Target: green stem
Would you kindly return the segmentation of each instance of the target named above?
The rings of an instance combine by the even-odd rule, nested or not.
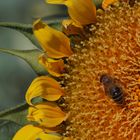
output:
[[[41,51],[37,49],[33,50],[18,50],[10,49],[0,48],[0,51],[5,53],[9,53],[10,54],[21,58],[26,59],[25,53],[26,55],[27,51],[29,53],[33,51],[36,51],[41,52]]]
[[[28,113],[27,114],[28,110],[28,106],[25,102],[9,109],[7,109],[3,111],[0,112],[0,121],[8,121],[8,122],[10,121],[15,123],[21,126],[28,124],[28,119],[27,121],[26,117]]]
[[[3,110],[5,111],[0,111],[0,118],[3,116],[12,112],[14,112],[21,109],[21,110],[27,108],[28,106],[26,102],[23,103],[18,105],[10,108],[8,109]]]
[[[28,50],[20,50],[10,49],[0,48],[0,52],[7,53],[18,57],[21,58],[27,62],[33,69],[38,75],[42,75],[46,74],[46,71],[43,66],[39,64],[38,59],[38,58],[42,53],[42,51],[38,49]]]

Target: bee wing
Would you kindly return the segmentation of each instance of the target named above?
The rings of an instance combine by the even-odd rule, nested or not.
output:
[[[111,96],[110,91],[111,85],[104,85],[104,89],[105,93],[107,96]]]

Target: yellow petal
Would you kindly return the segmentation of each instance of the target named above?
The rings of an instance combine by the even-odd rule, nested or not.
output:
[[[78,24],[76,25],[85,25],[93,23],[96,21],[96,8],[92,1],[93,0],[46,0],[46,2],[53,4],[65,4],[68,8],[68,12],[72,20],[76,23]]]
[[[61,92],[57,89],[53,88],[48,88],[47,91],[48,93],[52,93],[50,94],[43,94],[42,96],[43,98],[48,100],[49,101],[55,101],[59,99],[63,94],[63,93],[58,95],[58,93],[59,93]]]
[[[83,27],[81,26],[82,27],[78,26],[77,25],[74,21],[70,19],[65,19],[67,20],[63,20],[62,23],[63,27],[63,31],[67,36],[72,35],[74,35],[79,34],[79,35],[83,33]]]
[[[34,121],[38,122],[41,126],[50,127],[54,127],[60,124],[64,121],[66,120],[67,116],[67,114],[62,111],[55,103],[45,102],[46,103],[41,103],[34,106],[35,107],[30,107],[29,110],[28,116],[28,120],[33,121]]]
[[[72,25],[76,27],[80,27],[78,26],[77,25],[72,19],[66,19],[62,21],[62,25],[66,28],[70,25]],[[82,25],[81,28],[83,28]]]
[[[36,20],[38,21],[34,22],[33,28],[34,34],[37,39],[42,47],[47,54],[49,56],[47,57],[55,58],[70,57],[68,56],[72,55],[72,52],[70,46],[70,42],[69,38],[68,38],[61,32],[54,29],[50,27],[46,24],[41,21],[42,20]]]
[[[39,58],[39,62],[43,65],[50,74],[56,77],[64,76],[63,75],[62,73],[64,72],[64,63],[62,59],[56,60],[49,58],[46,57],[46,55],[41,55]]]
[[[44,128],[31,125],[27,125],[25,126],[18,131],[17,132],[14,137],[13,140],[38,140],[36,139],[45,140],[73,140],[67,137],[63,137],[59,135],[56,133],[53,134],[54,131],[47,132],[48,130],[46,132],[46,128],[45,130]]]
[[[27,125],[25,126],[18,131],[14,137],[13,140],[38,140],[36,139],[44,140],[62,140],[62,137],[58,135],[54,135],[45,133],[43,129],[41,127],[37,127],[32,125]]]
[[[25,97],[28,104],[32,105],[31,100],[36,97],[40,97],[45,99],[49,101],[55,101],[59,99],[64,93],[64,91],[61,87],[59,83],[55,80],[47,76],[39,76],[41,77],[36,77],[38,78],[34,79],[29,88],[27,91],[26,95]]]
[[[102,4],[102,8],[105,10],[108,6],[118,1],[119,0],[103,0]]]
[[[48,3],[57,4],[65,4],[67,0],[44,0]]]

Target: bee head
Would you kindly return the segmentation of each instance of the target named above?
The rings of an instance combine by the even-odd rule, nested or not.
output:
[[[104,84],[105,85],[110,84],[112,81],[111,77],[106,74],[102,74],[104,75],[101,75],[100,80],[100,82]]]

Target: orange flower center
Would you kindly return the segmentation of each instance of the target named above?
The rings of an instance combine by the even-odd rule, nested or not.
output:
[[[64,80],[66,85],[65,89],[66,91],[66,95],[65,100],[68,105],[70,114],[67,127],[66,134],[67,135],[75,140],[92,140],[90,139],[99,140],[106,139],[110,140],[114,139],[121,140],[127,140],[140,139],[140,101],[139,103],[140,95],[140,3],[138,3],[133,7],[131,7],[125,3],[112,8],[110,7],[102,14],[97,13],[97,21],[96,26],[92,25],[90,29],[91,33],[89,40],[83,41],[74,47],[74,54],[68,58],[68,63],[66,66],[67,73]],[[109,77],[111,77],[111,84],[104,84],[99,80],[104,73]],[[124,103],[120,105],[114,100],[118,97],[114,97],[117,93],[120,98],[121,94],[124,98]],[[115,89],[115,93],[112,93],[116,85],[120,91]],[[120,94],[117,92],[121,92]]]

